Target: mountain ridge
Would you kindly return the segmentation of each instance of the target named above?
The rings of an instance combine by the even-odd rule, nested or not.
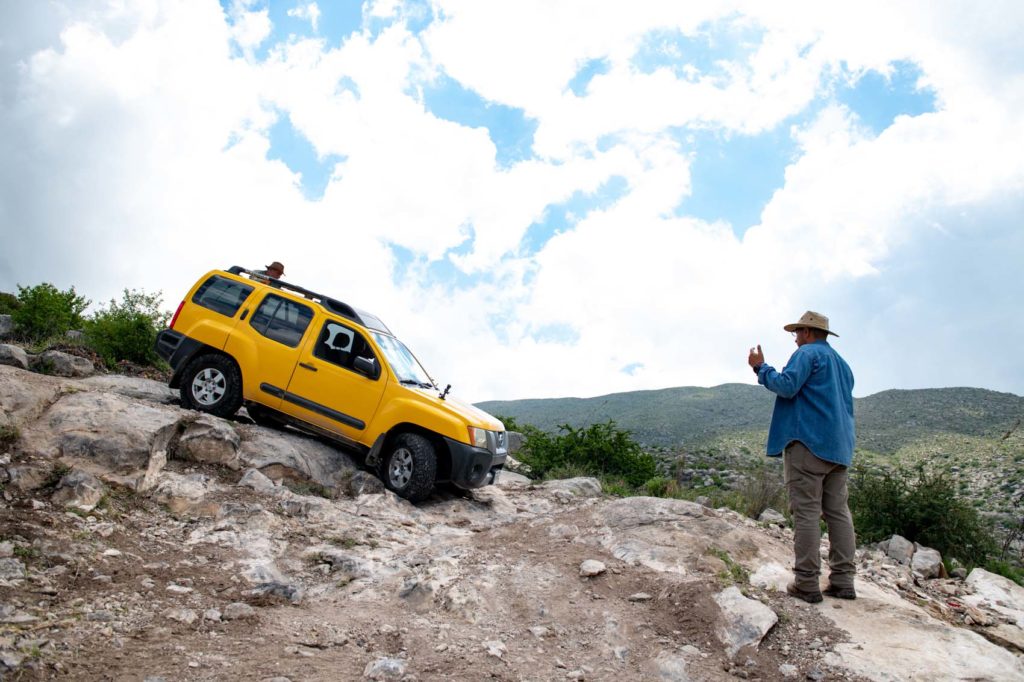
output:
[[[579,427],[612,419],[646,446],[698,446],[736,433],[767,432],[775,396],[757,384],[728,383],[712,387],[679,387],[614,393],[588,398],[553,398],[479,402],[477,406],[493,414],[512,417],[517,421],[553,432],[563,423]],[[888,454],[918,439],[938,433],[999,438],[1017,428],[1024,417],[1024,396],[972,387],[890,389],[856,399],[854,408],[859,447]]]

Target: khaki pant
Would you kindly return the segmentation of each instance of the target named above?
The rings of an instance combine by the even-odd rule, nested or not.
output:
[[[786,449],[784,455],[784,475],[794,522],[795,582],[798,588],[805,591],[819,591],[821,533],[819,519],[823,516],[827,525],[830,543],[828,559],[830,570],[830,584],[837,588],[850,588],[854,586],[856,542],[852,520],[848,507],[847,467],[819,459],[799,441],[794,441]]]

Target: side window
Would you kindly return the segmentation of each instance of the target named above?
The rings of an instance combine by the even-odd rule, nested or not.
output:
[[[205,281],[192,297],[192,302],[196,304],[232,318],[253,290],[252,286],[216,275],[214,275]]]
[[[351,370],[356,357],[374,358],[373,351],[361,334],[354,330],[333,320],[327,320],[323,326],[313,352],[316,357]]]
[[[299,343],[313,316],[312,308],[294,302],[270,293],[260,304],[250,320],[250,325],[258,332],[266,337],[292,347],[296,347]]]

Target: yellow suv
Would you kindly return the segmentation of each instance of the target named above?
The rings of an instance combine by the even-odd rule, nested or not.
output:
[[[415,357],[378,318],[335,299],[236,266],[226,270],[213,270],[198,280],[177,309],[169,328],[159,332],[155,348],[174,370],[169,386],[180,389],[182,406],[224,417],[231,416],[244,404],[253,420],[262,425],[288,424],[329,437],[364,456],[366,465],[376,470],[388,488],[414,502],[429,496],[436,482],[447,481],[466,489],[492,484],[507,459],[506,433],[500,421],[475,407],[447,396],[449,386],[442,393]]]

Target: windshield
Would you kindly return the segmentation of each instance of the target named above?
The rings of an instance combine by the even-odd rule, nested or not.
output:
[[[389,365],[396,374],[399,381],[405,383],[410,383],[427,387],[434,387],[434,382],[410,351],[396,337],[370,330],[370,332],[386,358]]]

